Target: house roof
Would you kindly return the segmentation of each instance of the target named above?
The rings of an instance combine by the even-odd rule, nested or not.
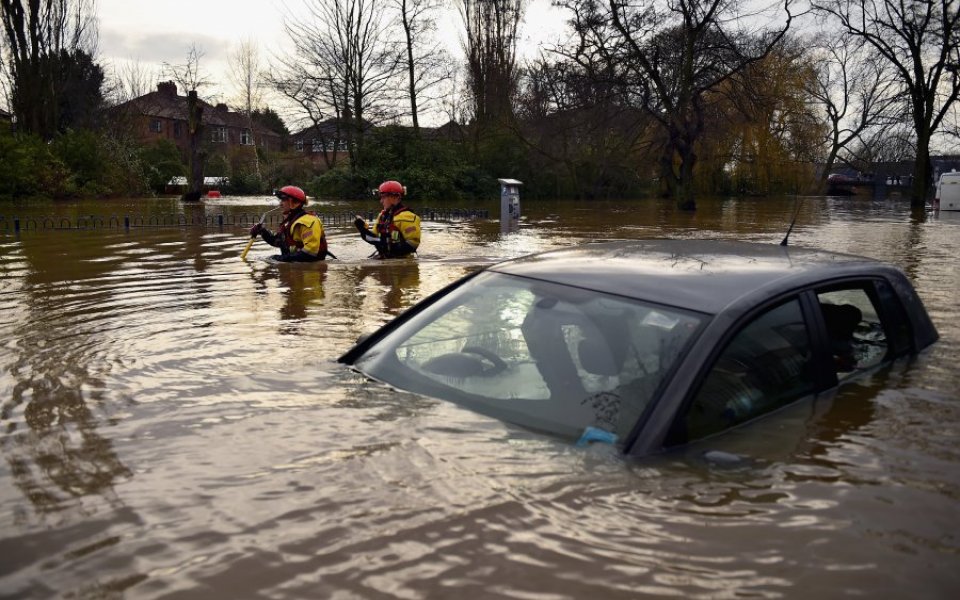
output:
[[[346,134],[348,125],[337,118],[329,118],[314,125],[310,126],[291,135],[295,139],[332,138],[337,136],[339,125],[339,133],[342,138]],[[373,128],[373,124],[365,120],[364,124],[367,131]]]
[[[162,82],[157,85],[157,90],[118,105],[115,109],[123,111],[134,111],[145,116],[186,121],[188,114],[188,97],[177,95],[176,83],[172,82]],[[245,128],[249,126],[247,117],[241,113],[230,111],[226,104],[212,105],[202,100],[198,100],[203,107],[202,119],[203,125]],[[279,133],[254,121],[252,129],[259,134],[273,135],[279,137]]]
[[[433,139],[440,139],[454,141],[463,141],[466,135],[464,126],[454,120],[451,120],[446,123],[436,128],[420,128],[424,136]]]

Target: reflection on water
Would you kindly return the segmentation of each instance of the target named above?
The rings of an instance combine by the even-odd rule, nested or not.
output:
[[[326,228],[336,260],[310,265],[272,263],[273,249],[257,243],[245,262],[238,258],[248,238],[242,228],[177,227],[0,233],[0,588],[4,597],[442,597],[633,598],[644,595],[805,597],[850,595],[947,597],[960,588],[956,524],[960,506],[959,375],[951,360],[960,348],[956,258],[960,250],[960,214],[915,212],[895,201],[809,198],[802,200],[703,200],[695,214],[679,213],[666,203],[526,203],[517,231],[501,231],[499,221],[426,222],[419,259],[377,262],[349,226]],[[762,427],[747,427],[702,447],[642,460],[626,460],[604,447],[581,449],[493,421],[454,406],[387,389],[333,363],[355,340],[447,284],[494,260],[601,239],[662,237],[740,239],[779,244],[798,208],[791,244],[873,256],[900,265],[915,283],[943,337],[927,354],[890,367],[833,395],[780,412]],[[258,214],[273,206],[271,199],[226,199],[186,207],[170,200],[11,206],[17,215]],[[745,456],[731,465],[703,460],[705,449]]]
[[[278,291],[285,299],[279,310],[284,327],[281,331],[286,334],[296,334],[299,323],[307,317],[307,308],[311,305],[322,306],[324,298],[324,284],[327,274],[327,263],[322,262],[314,264],[295,264],[274,269],[263,269],[259,271],[251,271],[257,293],[265,296],[273,289]]]
[[[353,280],[358,298],[371,297],[380,298],[380,307],[362,302],[353,308],[365,312],[380,310],[394,317],[411,305],[420,288],[420,266],[416,258],[407,258],[384,261],[376,261],[372,264],[362,264],[346,273],[347,277]]]

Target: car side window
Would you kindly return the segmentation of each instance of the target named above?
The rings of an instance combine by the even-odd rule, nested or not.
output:
[[[791,300],[759,315],[739,331],[725,348],[706,376],[704,381],[685,414],[681,416],[677,435],[671,436],[676,444],[696,440],[745,422],[790,403],[815,391],[816,384],[812,368],[813,355],[809,336],[799,301]]]
[[[884,327],[892,347],[891,352],[901,355],[906,353],[913,348],[913,333],[910,319],[907,315],[897,293],[889,283],[883,280],[876,281],[877,303],[884,308],[881,312],[884,322]]]
[[[890,350],[885,328],[881,321],[880,313],[873,299],[873,285],[868,284],[855,287],[817,291],[817,297],[823,317],[830,351],[838,379],[844,379],[858,372],[874,367],[886,359]]]

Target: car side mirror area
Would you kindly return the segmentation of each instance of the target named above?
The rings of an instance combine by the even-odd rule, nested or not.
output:
[[[366,349],[365,344],[373,337],[376,332],[367,332],[359,336],[352,348],[347,351],[338,358],[337,362],[350,365],[353,365],[356,360],[359,359]]]

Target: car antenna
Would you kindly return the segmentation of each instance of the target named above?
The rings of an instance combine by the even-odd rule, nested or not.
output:
[[[790,233],[791,233],[802,206],[803,201],[803,197],[800,197],[798,201],[796,210],[789,226],[786,234],[782,241],[780,242],[780,246],[787,246]]]

